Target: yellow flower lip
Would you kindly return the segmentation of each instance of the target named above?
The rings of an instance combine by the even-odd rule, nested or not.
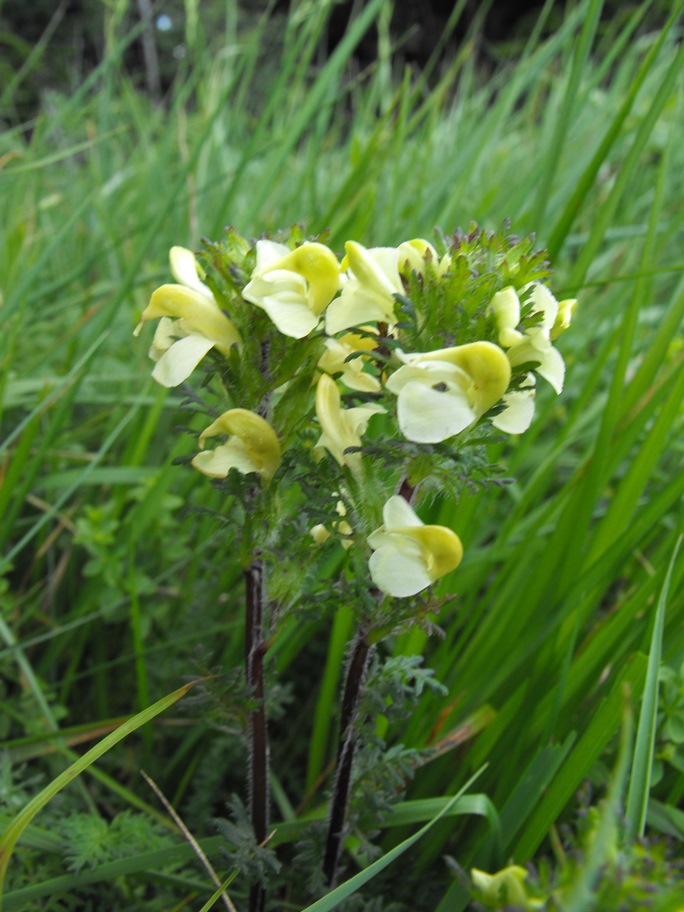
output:
[[[578,303],[577,299],[566,299],[558,302],[558,312],[555,320],[550,332],[550,339],[553,341],[562,333],[569,328],[576,308]]]
[[[349,273],[341,287],[341,295],[331,302],[326,312],[326,333],[333,336],[340,331],[378,321],[393,327],[396,321],[395,313],[396,295],[404,293],[404,289],[399,271],[399,249],[390,247],[366,248],[354,241],[347,241],[345,245],[346,254],[339,268]]]
[[[265,311],[280,332],[292,338],[305,338],[319,325],[321,314],[336,295],[340,285],[339,265],[336,256],[325,245],[315,242],[305,243],[293,250],[270,240],[261,240],[256,242],[257,264],[250,281],[242,291],[243,298]]]
[[[244,474],[254,472],[259,473],[265,482],[269,482],[279,467],[281,460],[281,448],[277,435],[271,426],[265,419],[253,412],[242,408],[235,408],[225,412],[200,434],[199,441],[200,448],[204,449],[205,443],[208,438],[221,435],[228,435],[228,441],[214,450],[197,454],[192,461],[193,466],[203,473],[213,477],[226,477],[232,467]]]
[[[319,316],[338,291],[340,282],[338,261],[332,251],[324,245],[317,242],[306,242],[289,253],[271,263],[261,272],[262,276],[277,270],[282,270],[294,272],[303,277],[309,286],[308,295],[309,307],[314,314]]]
[[[557,394],[563,390],[565,366],[562,356],[550,343],[570,325],[576,302],[575,298],[559,302],[542,282],[532,281],[520,290],[530,307],[530,313],[538,316],[538,322],[526,329],[524,333],[517,328],[521,319],[521,306],[518,294],[511,285],[495,294],[487,310],[493,314],[498,332],[499,343],[507,350],[507,355],[513,367],[530,362],[538,364],[533,370],[549,382]]]
[[[398,249],[401,270],[404,274],[415,272],[421,275],[425,274],[426,270],[430,270],[440,277],[449,269],[451,262],[451,257],[447,253],[440,259],[435,247],[428,241],[422,238],[415,238],[400,244]]]
[[[394,597],[408,597],[416,594],[458,567],[463,557],[463,547],[459,536],[447,527],[435,525],[425,525],[401,496],[395,495],[386,502],[383,511],[383,525],[368,536],[368,543],[374,552],[368,563],[372,580],[380,590]]]
[[[366,359],[361,356],[350,358],[350,355],[371,352],[376,348],[378,343],[373,337],[349,333],[338,339],[328,337],[325,341],[326,350],[320,358],[317,365],[320,370],[330,375],[340,373],[342,381],[351,389],[368,392],[379,392],[381,388],[380,380],[375,376],[363,371]]]
[[[423,550],[427,572],[433,582],[457,568],[463,559],[463,547],[459,536],[447,527],[436,525],[424,525],[419,527],[410,527],[393,530],[396,534],[405,535],[419,543]]]
[[[242,341],[239,332],[217,303],[211,291],[201,280],[204,274],[193,253],[185,248],[177,246],[171,248],[169,256],[171,271],[178,284],[165,284],[155,290],[134,331],[134,336],[139,334],[145,322],[160,319],[149,354],[156,363],[152,377],[165,387],[175,387],[188,378],[205,355],[214,347],[227,357],[233,345],[240,346]]]
[[[166,316],[181,319],[185,330],[199,334],[213,341],[215,345],[226,356],[233,345],[241,345],[241,339],[237,329],[215,302],[196,289],[182,285],[167,284],[160,287],[152,294],[149,304],[141,316],[141,323],[149,320]]]
[[[357,242],[348,240],[345,244],[346,255],[342,263],[342,268],[348,267],[363,287],[382,295],[392,295],[403,291],[398,271],[399,253],[398,249],[392,248],[371,248],[370,251]],[[374,258],[371,253],[381,256],[385,269]]]
[[[399,354],[404,364],[386,380],[386,387],[398,396],[397,414],[401,431],[407,439],[427,443],[439,442],[460,433],[472,425],[501,399],[508,387],[511,375],[511,365],[504,351],[492,343],[482,341],[423,353]]]
[[[460,367],[471,379],[471,385],[468,392],[472,403],[479,414],[483,414],[501,399],[509,386],[511,375],[510,362],[501,348],[490,342],[480,341],[448,349],[436,350],[421,357],[422,361],[446,361]]]

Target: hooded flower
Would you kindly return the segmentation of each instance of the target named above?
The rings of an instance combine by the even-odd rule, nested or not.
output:
[[[303,338],[315,329],[322,313],[337,292],[340,284],[339,265],[335,256],[329,248],[319,243],[305,243],[293,250],[283,245],[267,240],[261,240],[256,243],[257,264],[251,280],[243,291],[243,297],[265,311],[281,333],[292,338]]]
[[[361,436],[365,431],[371,417],[375,414],[384,412],[385,408],[376,404],[370,404],[349,409],[342,409],[339,389],[334,380],[326,374],[322,374],[317,385],[315,400],[316,413],[321,427],[322,433],[315,447],[316,451],[325,448],[341,466],[346,465],[357,475],[361,470],[361,456],[360,452],[346,453],[347,449],[360,447],[362,443]]]
[[[557,393],[562,392],[565,370],[563,358],[551,343],[552,333],[554,338],[569,325],[575,302],[570,300],[562,302],[562,307],[545,285],[534,282],[524,288],[523,292],[531,306],[529,315],[538,315],[538,319],[522,333],[518,328],[521,321],[521,304],[515,289],[510,286],[495,294],[489,307],[494,316],[499,334],[499,344],[506,349],[512,368],[526,363],[535,364],[534,371],[548,381]]]
[[[401,243],[398,248],[399,256],[399,268],[403,275],[415,272],[423,276],[428,268],[441,277],[448,270],[451,264],[451,257],[447,253],[440,259],[436,250],[431,243],[420,238]]]
[[[501,399],[508,387],[511,371],[509,362],[504,352],[494,344],[482,341],[426,353],[417,353],[401,356],[405,363],[387,380],[386,387],[398,396],[398,417],[400,429],[407,439],[420,443],[435,443],[448,439],[471,425]]]
[[[348,277],[343,284],[340,296],[329,305],[326,314],[326,331],[329,335],[370,322],[383,322],[392,326],[396,321],[394,311],[396,294],[405,294],[399,271],[399,249],[386,247],[367,249],[352,240],[345,244],[346,255],[340,267],[349,271]]]
[[[388,500],[383,509],[383,525],[369,535],[368,542],[374,552],[368,562],[372,581],[382,591],[394,597],[408,597],[416,594],[456,568],[462,560],[463,550],[459,537],[450,529],[436,525],[425,525],[416,515],[408,503],[402,497],[395,495]]]
[[[210,290],[200,279],[198,273],[199,267],[192,252],[182,247],[173,247],[170,252],[171,272],[179,284],[163,285],[155,291],[136,328],[135,335],[139,333],[144,323],[152,319],[161,318],[150,349],[150,356],[157,362],[152,373],[153,378],[163,386],[175,387],[187,379],[200,361],[214,347],[227,356],[233,345],[240,345],[241,340],[237,329],[219,307]]]
[[[267,421],[255,413],[239,407],[225,412],[201,433],[199,440],[200,448],[204,449],[206,438],[227,434],[228,440],[214,449],[197,454],[192,461],[194,467],[210,477],[225,478],[233,467],[243,474],[258,473],[265,482],[269,482],[280,465],[281,457],[280,443],[274,430]]]
[[[370,336],[348,333],[339,339],[329,338],[325,340],[326,350],[318,362],[318,368],[328,374],[333,375],[341,372],[341,380],[351,389],[366,392],[379,392],[382,387],[377,377],[363,371],[365,359],[361,353],[371,351],[377,347],[377,342]]]

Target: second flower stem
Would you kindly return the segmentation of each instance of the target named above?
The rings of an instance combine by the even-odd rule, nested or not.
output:
[[[258,704],[250,711],[248,721],[249,769],[249,805],[252,825],[257,844],[267,841],[269,820],[268,747],[267,724],[264,697],[264,657],[266,650],[264,635],[263,602],[263,566],[261,560],[255,560],[244,570],[246,592],[245,661],[246,679],[251,698]],[[264,886],[255,883],[250,890],[249,912],[263,912],[266,896]]]
[[[372,649],[367,640],[367,630],[360,628],[355,636],[347,668],[342,702],[335,777],[331,801],[323,867],[324,876],[329,886],[334,886],[335,882],[350,789],[352,769],[357,742],[357,733],[354,728]]]

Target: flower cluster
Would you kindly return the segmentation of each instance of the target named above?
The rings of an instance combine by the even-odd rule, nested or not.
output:
[[[542,280],[547,274],[542,255],[513,239],[478,232],[443,243],[441,254],[428,240],[414,239],[393,247],[366,248],[351,239],[341,261],[326,244],[293,236],[288,244],[262,238],[252,245],[231,231],[223,244],[209,245],[203,260],[211,267],[208,274],[189,250],[174,246],[169,257],[175,282],[155,290],[135,332],[147,321],[159,318],[150,352],[155,380],[170,388],[185,382],[202,361],[219,377],[229,408],[201,433],[193,467],[213,478],[227,478],[233,471],[264,488],[286,475],[284,453],[300,446],[316,460],[333,459],[338,482],[335,530],[345,547],[366,548],[370,579],[378,590],[398,598],[415,595],[457,567],[463,552],[459,537],[447,527],[424,525],[407,500],[394,493],[406,479],[407,465],[424,456],[428,467],[404,492],[430,475],[430,468],[458,447],[458,435],[472,435],[488,425],[515,435],[527,429],[533,417],[536,374],[560,393],[564,378],[564,360],[552,343],[569,324],[576,301],[557,301]],[[395,443],[394,462],[381,483],[392,486],[382,508],[382,526],[354,522],[372,499],[363,484],[378,484],[378,472],[366,482],[374,441]],[[332,536],[324,524],[316,524],[313,539],[321,543]],[[222,436],[224,440],[212,449],[205,449],[207,440]]]

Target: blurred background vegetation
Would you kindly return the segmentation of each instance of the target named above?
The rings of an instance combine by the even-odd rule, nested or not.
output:
[[[265,56],[278,45],[279,36],[289,15],[288,2],[261,0],[221,3],[180,0],[122,2],[118,0],[35,0],[29,4],[18,0],[4,0],[0,5],[0,83],[10,84],[23,69],[20,85],[13,86],[11,109],[4,109],[1,114],[15,123],[29,121],[50,92],[73,92],[103,59],[112,40],[112,21],[122,33],[137,29],[137,34],[124,50],[125,67],[137,87],[159,102],[169,91],[178,72],[199,48],[219,48],[229,19],[238,33],[253,27],[266,14],[262,48]],[[396,61],[424,67],[449,28],[444,57],[452,59],[472,24],[480,63],[485,71],[520,52],[544,5],[542,0],[491,0],[483,4],[469,0],[461,4],[438,0],[395,0],[388,25]],[[333,3],[309,1],[297,4],[298,15],[307,16],[314,7],[329,7],[316,63],[326,60],[361,4],[342,0]],[[639,3],[607,0],[602,11],[603,21],[626,21]],[[359,42],[352,55],[360,66],[372,63],[376,55],[377,39],[371,29]],[[650,6],[646,19],[650,27],[661,25],[666,19],[668,2],[656,0]],[[565,3],[550,3],[545,28],[547,33],[555,29],[563,18]],[[457,6],[464,7],[452,32],[448,24]]]

